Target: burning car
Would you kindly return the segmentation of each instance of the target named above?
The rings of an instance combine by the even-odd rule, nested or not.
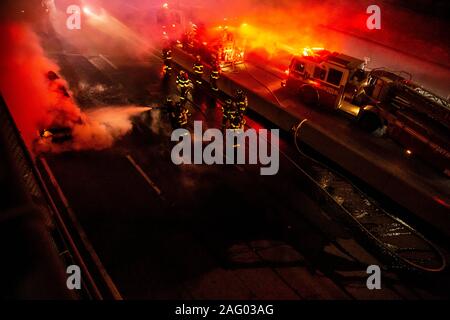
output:
[[[72,129],[69,127],[50,127],[52,128],[44,129],[39,131],[39,135],[40,139],[47,140],[51,141],[51,143],[63,143],[67,141],[71,141],[73,137],[72,134]]]
[[[36,142],[36,147],[40,150],[46,150],[51,148],[51,144],[62,144],[73,139],[72,131],[73,125],[83,123],[82,119],[76,115],[68,118],[65,112],[65,109],[57,106],[51,110],[52,118],[51,124],[43,124],[41,128],[38,128]],[[61,105],[73,103],[72,98],[65,83],[55,71],[49,71],[44,75],[48,81],[48,90],[55,93],[59,96],[58,101]]]

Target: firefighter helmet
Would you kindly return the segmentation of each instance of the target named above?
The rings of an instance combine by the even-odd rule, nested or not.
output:
[[[180,70],[179,75],[181,79],[188,79],[188,75],[187,72],[183,71],[185,70]]]

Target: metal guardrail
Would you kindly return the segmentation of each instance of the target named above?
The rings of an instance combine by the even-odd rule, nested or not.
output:
[[[69,294],[65,297],[94,299],[115,298],[115,296],[106,292],[101,292],[97,284],[98,280],[92,276],[92,271],[80,249],[82,245],[76,241],[71,227],[67,223],[46,185],[44,181],[43,177],[23,140],[20,132],[15,124],[14,120],[3,98],[0,95],[0,135],[5,142],[5,147],[12,160],[17,171],[17,180],[13,182],[17,184],[23,189],[23,192],[28,202],[38,207],[44,215],[46,232],[51,234],[52,246],[57,248],[62,259],[66,265],[78,265],[82,273],[82,290],[79,295]],[[63,278],[64,290],[68,292]],[[55,270],[53,274],[57,275],[60,270]]]
[[[0,177],[0,182],[3,198],[0,205],[0,222],[2,254],[0,296],[15,299],[72,299],[76,296],[66,288],[66,276],[63,262],[58,254],[56,242],[51,234],[52,222],[44,196],[35,178],[35,172],[31,164],[32,160],[29,155],[2,96],[0,94],[0,161],[3,173]],[[42,287],[43,282],[47,285]]]

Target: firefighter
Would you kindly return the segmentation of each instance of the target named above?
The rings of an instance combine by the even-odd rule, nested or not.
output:
[[[176,128],[177,126],[178,121],[177,110],[179,101],[175,104],[171,97],[167,97],[165,102],[164,105],[169,116],[170,121],[173,128]]]
[[[245,124],[245,120],[244,116],[248,106],[248,100],[246,94],[240,89],[239,88],[236,92],[235,101],[238,121],[240,122],[240,126],[243,127]]]
[[[201,85],[202,83],[203,69],[204,67],[201,61],[201,57],[198,55],[197,54],[196,60],[193,66],[193,71],[195,76],[195,80],[196,84]]]
[[[239,106],[236,101],[234,101],[232,102],[232,106],[230,111],[229,114],[229,127],[234,130],[238,129],[242,129],[243,125],[242,126],[242,121],[241,112],[240,114]]]
[[[229,127],[234,130],[241,129],[243,129],[242,118],[241,118],[239,110],[237,105],[234,101],[234,103],[232,103],[232,107],[229,113]]]
[[[175,105],[175,109],[172,122],[176,128],[185,128],[187,125],[188,119],[190,115],[189,111],[188,110],[185,106],[185,104],[180,101],[178,101]]]
[[[180,100],[182,104],[185,104],[187,100],[188,93],[191,86],[191,82],[188,75],[186,71],[181,70],[178,76],[177,77],[176,83],[178,87],[180,94]]]
[[[217,82],[220,77],[221,69],[220,65],[218,61],[216,61],[211,72],[210,77],[210,84],[211,88],[214,92],[218,92],[219,90],[217,83]]]
[[[171,74],[172,68],[172,52],[170,48],[169,47],[165,47],[163,50],[162,55],[164,63],[164,67],[163,72],[164,70],[164,75],[168,76]]]
[[[190,32],[188,32],[187,39],[187,44],[192,48],[196,47],[195,46],[195,41],[198,37],[198,28],[196,24],[192,24]]]
[[[175,108],[173,100],[170,96],[168,97],[167,97],[165,102],[164,105],[166,111],[169,115],[173,113]]]
[[[231,118],[234,117],[235,113],[234,106],[233,102],[231,98],[227,98],[222,106],[223,117],[222,120],[222,130],[228,129],[227,128],[231,122]]]

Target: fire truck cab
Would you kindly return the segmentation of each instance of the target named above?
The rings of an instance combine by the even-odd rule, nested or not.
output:
[[[366,72],[364,71],[365,61],[360,59],[354,58],[341,53],[333,52],[321,49],[304,49],[303,55],[294,57],[291,62],[289,69],[289,75],[285,85],[299,94],[301,100],[309,105],[320,105],[327,108],[334,109],[339,109],[353,116],[358,116],[360,108],[352,103],[358,94],[359,89],[366,80],[367,76]]]
[[[352,116],[364,130],[382,135],[386,133],[391,138],[404,147],[408,155],[415,153],[450,177],[450,103],[445,99],[440,97],[396,73],[381,69],[365,71],[365,61],[339,53],[313,49],[306,50],[302,56],[297,56],[292,59],[289,69],[289,73],[285,86],[298,93],[302,101],[309,105],[315,106],[319,105],[330,109],[342,111]]]

